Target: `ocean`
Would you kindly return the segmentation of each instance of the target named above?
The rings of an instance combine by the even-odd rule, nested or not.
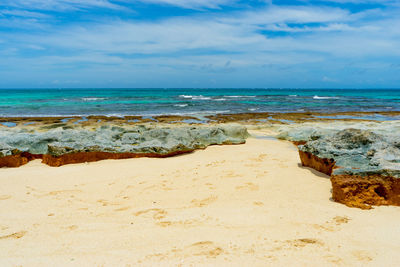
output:
[[[352,111],[400,111],[400,89],[356,89],[352,90],[348,89],[0,89],[0,116],[5,117],[36,116],[78,116],[99,115],[114,116],[137,115],[147,116],[158,115],[198,115],[224,113],[280,112],[322,112],[326,113]]]

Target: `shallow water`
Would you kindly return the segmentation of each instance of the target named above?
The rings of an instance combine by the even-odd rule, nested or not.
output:
[[[148,116],[164,114],[175,115],[203,115],[221,113],[281,112],[305,112],[309,111],[324,112],[367,111],[400,111],[400,90],[381,89],[377,90],[311,89],[16,89],[11,90],[1,89],[0,94],[0,116],[8,117],[17,116],[76,116],[99,115],[114,116],[137,115],[144,115]]]

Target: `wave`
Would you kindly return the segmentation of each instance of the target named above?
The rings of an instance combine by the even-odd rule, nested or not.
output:
[[[84,98],[80,98],[84,101],[94,101],[105,100],[108,98],[94,97],[82,97]]]
[[[190,95],[179,95],[180,98],[191,98],[194,96]]]
[[[297,97],[297,95],[289,95],[289,97]]]
[[[185,107],[189,105],[187,104],[176,104],[173,106],[178,107]]]
[[[180,98],[182,98],[194,100],[211,100],[211,97],[207,97],[202,95],[193,95],[195,96],[189,95],[179,95]]]
[[[219,98],[215,99],[212,100],[216,101],[225,101],[228,99],[224,98]]]
[[[330,99],[339,99],[339,97],[322,97],[324,96],[321,97],[317,95],[316,95],[312,98],[315,99],[319,100]]]
[[[231,96],[225,96],[223,97],[234,98],[255,98],[256,96],[241,95],[233,95]]]
[[[211,100],[211,97],[200,95],[181,95],[178,97],[182,98],[194,100]]]
[[[201,96],[195,96],[191,99],[194,100],[211,100],[211,97],[206,97],[199,95]]]

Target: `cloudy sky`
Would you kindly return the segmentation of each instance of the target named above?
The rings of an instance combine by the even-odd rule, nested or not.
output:
[[[250,0],[246,1],[234,0],[0,0],[0,88],[139,87],[183,87],[196,88],[200,87],[327,88],[400,88],[400,0]]]

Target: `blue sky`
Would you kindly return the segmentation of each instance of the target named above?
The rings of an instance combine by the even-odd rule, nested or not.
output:
[[[193,88],[204,87],[343,88],[400,88],[400,0],[394,0],[275,0],[252,0],[248,1],[232,0],[0,0],[0,88],[146,87],[188,87]]]

